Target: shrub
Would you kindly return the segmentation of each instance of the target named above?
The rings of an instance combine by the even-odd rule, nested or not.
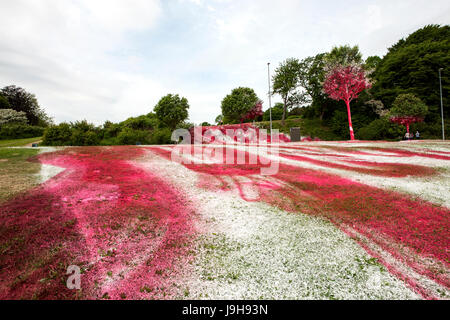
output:
[[[12,109],[0,109],[0,125],[13,124],[26,124],[27,122],[26,112],[19,112]]]
[[[274,107],[272,107],[272,119],[273,121],[282,119],[283,111],[283,106],[285,106],[281,103],[276,103]],[[263,121],[270,121],[270,109],[268,109],[264,112],[263,117]]]
[[[45,130],[43,138],[43,144],[50,146],[66,146],[71,144],[72,130],[70,124],[66,123],[61,123],[61,124],[49,127]]]
[[[91,146],[98,145],[100,142],[100,138],[96,131],[91,130],[85,131],[84,131],[77,129],[72,129],[72,134],[70,138],[70,145],[77,146]]]
[[[152,134],[151,140],[151,144],[173,144],[173,141],[171,140],[172,132],[169,128],[162,128],[155,130]]]
[[[139,143],[144,144],[150,144],[150,131],[146,130],[134,130],[129,128],[125,128],[118,134],[117,139],[117,143],[121,145],[134,145],[139,142]]]
[[[358,130],[356,135],[358,139],[363,140],[392,140],[401,139],[403,135],[403,128],[396,124],[392,123],[386,118],[382,118],[373,121],[368,125]]]
[[[45,129],[43,127],[33,126],[21,124],[10,124],[1,126],[0,131],[0,139],[19,139],[28,138],[39,137],[43,135]]]

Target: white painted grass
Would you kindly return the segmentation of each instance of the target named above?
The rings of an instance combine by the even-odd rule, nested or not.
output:
[[[41,165],[40,172],[36,174],[37,179],[39,184],[42,184],[67,169],[60,167],[41,163]],[[52,147],[40,147],[36,148],[39,149],[39,153],[42,153],[53,152],[59,149],[58,148]]]
[[[187,195],[197,205],[199,216],[197,227],[200,233],[197,243],[197,258],[192,266],[186,268],[186,282],[182,284],[184,288],[184,298],[219,299],[416,299],[420,298],[401,281],[395,278],[365,252],[360,246],[332,224],[322,219],[301,214],[291,214],[263,203],[243,201],[236,192],[220,192],[204,190],[197,187],[198,175],[179,164],[168,161],[149,152],[149,156],[135,163],[168,181],[177,189]]]
[[[369,185],[374,187],[386,189],[404,193],[450,208],[450,160],[433,159],[421,157],[396,157],[398,158],[361,155],[352,155],[356,159],[367,161],[398,163],[407,163],[421,165],[440,169],[439,175],[427,177],[412,177],[410,176],[401,178],[395,177],[383,177],[360,173],[348,170],[326,167],[307,162],[284,158],[276,155],[269,155],[265,156],[274,161],[300,167],[317,170],[338,175],[353,181]],[[343,144],[327,142],[318,142],[317,145],[324,146],[335,146],[346,147],[350,146],[367,147],[374,146],[395,148],[398,144],[394,145],[391,143],[388,145],[377,143],[366,143],[362,146],[358,144]],[[304,154],[300,150],[294,153],[314,159],[322,160],[330,162],[339,162],[343,159],[336,159]],[[258,152],[256,147],[235,146],[240,150],[248,150],[254,153]],[[336,152],[336,154],[351,155],[342,152]],[[445,149],[450,151],[450,143],[448,143],[449,149]],[[421,148],[426,144],[421,144]],[[327,150],[331,153],[333,151]]]

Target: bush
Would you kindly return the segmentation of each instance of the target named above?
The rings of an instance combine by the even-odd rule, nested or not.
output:
[[[273,121],[282,119],[283,110],[283,106],[285,106],[281,103],[276,103],[274,107],[272,107],[272,119]],[[268,109],[264,112],[263,117],[263,121],[270,121],[270,109]]]
[[[12,109],[0,109],[0,125],[15,124],[27,124],[28,119],[27,121],[26,113],[24,112],[18,112]]]
[[[21,124],[9,124],[1,126],[0,131],[0,139],[20,139],[38,137],[43,136],[45,128],[41,127]]]
[[[171,140],[172,132],[169,128],[162,128],[155,130],[152,134],[151,140],[151,144],[173,144],[173,141]]]
[[[132,117],[120,123],[119,126],[123,127],[127,127],[134,130],[151,130],[157,127],[158,123],[158,121],[155,114],[150,114],[148,115],[144,115],[137,117]]]
[[[136,143],[146,144],[150,144],[150,131],[146,130],[134,130],[129,128],[125,128],[118,134],[117,139],[117,143],[121,145],[136,145]]]
[[[84,131],[77,129],[72,129],[72,134],[70,138],[70,145],[75,146],[92,146],[97,145],[100,143],[100,139],[98,135],[95,131],[90,130],[86,131]]]
[[[392,123],[386,118],[382,118],[373,121],[368,125],[360,129],[356,133],[356,137],[361,140],[395,140],[402,139],[404,132],[403,134],[404,129],[400,126],[396,124]]]
[[[71,141],[72,134],[72,130],[70,124],[66,123],[61,123],[61,124],[49,127],[45,130],[43,138],[43,144],[49,146],[65,146],[70,145]]]
[[[63,123],[54,126],[48,127],[45,131],[43,139],[43,144],[50,146],[90,146],[99,145],[101,139],[101,135],[98,128],[84,120],[71,123]]]

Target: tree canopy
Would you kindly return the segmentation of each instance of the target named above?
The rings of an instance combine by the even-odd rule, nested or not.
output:
[[[425,117],[428,111],[428,107],[421,99],[417,97],[412,94],[400,94],[396,99],[393,104],[393,106],[390,111],[390,116],[413,117],[421,117],[421,118]]]
[[[239,87],[232,90],[231,94],[227,95],[222,101],[221,108],[222,108],[223,122],[226,123],[234,122],[235,123],[240,122],[243,116],[247,114],[260,100],[256,94],[253,89],[246,87]]]
[[[0,96],[0,109],[10,109],[11,107],[7,99],[1,95]]]
[[[306,102],[307,94],[301,88],[301,84],[305,81],[302,81],[302,76],[305,74],[300,71],[302,66],[299,60],[295,58],[288,58],[280,64],[276,70],[272,80],[273,82],[273,93],[280,95],[283,101],[283,105],[282,124],[284,125],[288,109],[302,104]]]
[[[177,94],[169,94],[160,99],[160,100],[154,108],[154,112],[155,112],[158,119],[165,124],[172,130],[176,128],[178,124],[182,123],[184,121],[188,118],[188,114],[189,104],[186,98],[182,98]]]
[[[386,106],[390,107],[398,95],[404,93],[411,93],[423,100],[430,110],[429,116],[432,121],[440,118],[440,106],[439,77],[438,72],[439,68],[444,68],[450,64],[450,26],[428,25],[411,34],[405,39],[400,40],[388,50],[388,52],[378,65],[374,75],[376,82],[372,92],[377,99],[382,101]],[[445,69],[442,73],[442,78],[444,105],[449,105],[448,93],[450,88],[449,72]],[[450,116],[450,108],[445,108],[446,117]]]
[[[29,123],[32,125],[38,125],[45,126],[51,123],[51,120],[41,108],[39,105],[35,95],[28,92],[24,89],[14,85],[10,85],[5,87],[0,90],[0,95],[4,97],[8,101],[9,107],[5,105],[0,102],[0,109],[7,109],[9,108],[19,112],[25,112]]]

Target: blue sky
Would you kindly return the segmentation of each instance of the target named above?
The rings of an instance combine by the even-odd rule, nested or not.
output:
[[[445,0],[411,0],[283,1],[256,0],[252,1],[202,0],[34,0],[0,0],[0,86],[16,84],[36,94],[40,103],[57,122],[86,119],[99,125],[106,120],[120,121],[130,117],[150,112],[161,97],[168,93],[178,93],[190,101],[190,121],[197,123],[204,121],[212,122],[220,112],[220,101],[236,86],[248,86],[254,89],[267,107],[267,62],[271,62],[272,70],[283,60],[289,57],[302,58],[329,50],[336,45],[359,45],[364,56],[385,54],[388,47],[418,28],[431,23],[448,24],[450,19],[450,3]]]

